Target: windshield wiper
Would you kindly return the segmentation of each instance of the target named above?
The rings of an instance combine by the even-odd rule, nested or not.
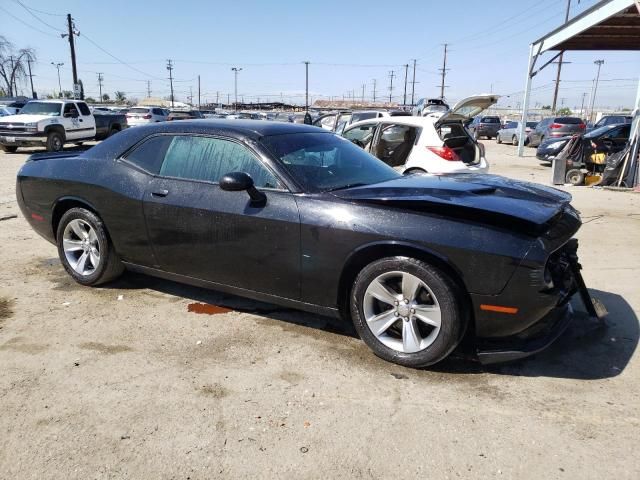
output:
[[[336,187],[326,190],[324,191],[328,192],[331,192],[345,189],[368,185],[367,183],[350,183],[352,184],[347,184],[342,186]]]

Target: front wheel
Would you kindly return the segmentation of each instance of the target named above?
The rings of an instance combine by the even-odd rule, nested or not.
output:
[[[0,148],[5,152],[10,153],[14,153],[16,152],[18,147],[16,146],[12,146],[0,145]]]
[[[115,279],[123,272],[124,268],[108,236],[104,225],[99,217],[92,212],[83,208],[72,208],[62,216],[57,229],[57,242],[59,257],[66,271],[78,283],[89,286],[98,285]]]
[[[515,134],[512,138],[512,144],[513,146],[517,146],[518,144],[518,139],[516,135]]]
[[[64,140],[63,136],[60,132],[54,131],[48,134],[46,142],[46,150],[49,152],[58,152],[62,150],[64,145]]]
[[[466,323],[462,309],[463,299],[456,284],[444,273],[430,264],[409,257],[389,257],[371,263],[360,272],[354,284],[351,295],[351,316],[357,332],[374,353],[385,360],[409,367],[418,368],[434,364],[444,359],[459,343],[465,331]]]
[[[497,144],[501,144],[502,142],[502,141],[499,134],[496,137],[496,142]]]
[[[572,185],[577,186],[584,184],[585,177],[584,173],[579,169],[570,169],[566,174],[565,178],[566,182]]]
[[[425,170],[420,168],[415,167],[405,170],[403,173],[403,175],[408,176],[406,175],[424,174],[429,173]]]

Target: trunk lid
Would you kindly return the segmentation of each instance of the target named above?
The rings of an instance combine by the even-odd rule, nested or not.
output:
[[[496,103],[499,99],[499,95],[489,94],[479,94],[462,99],[457,103],[447,112],[442,115],[435,123],[436,127],[447,121],[456,120],[462,121],[469,120]]]
[[[412,175],[377,184],[336,191],[332,193],[339,198],[357,203],[379,204],[397,208],[468,219],[472,222],[489,223],[513,230],[522,230],[527,233],[540,233],[546,229],[550,221],[565,209],[571,200],[571,194],[552,188],[493,175],[475,174],[456,174],[443,176],[427,175]]]

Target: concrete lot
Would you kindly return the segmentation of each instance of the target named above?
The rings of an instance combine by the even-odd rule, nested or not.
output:
[[[639,439],[640,365],[636,351],[639,335],[640,195],[579,187],[570,189],[585,224],[578,234],[585,280],[611,311],[605,329],[580,313],[571,328],[549,351],[520,363],[487,370],[458,359],[425,371],[408,370],[379,360],[343,325],[328,319],[129,273],[115,283],[102,288],[79,287],[63,272],[55,248],[36,235],[21,216],[14,195],[15,174],[27,155],[0,153],[0,218],[15,213],[17,217],[0,222],[0,478],[192,478],[429,478],[636,479],[640,477]],[[493,173],[547,183],[550,171],[532,157],[516,158],[514,147],[485,142]],[[231,308],[229,312],[211,315],[189,312],[189,303],[202,302]]]

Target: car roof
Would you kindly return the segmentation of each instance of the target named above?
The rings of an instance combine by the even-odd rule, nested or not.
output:
[[[435,124],[434,123],[437,119],[427,117],[409,116],[395,116],[391,117],[380,117],[359,121],[349,125],[348,129],[352,129],[354,126],[358,126],[366,124],[381,123],[389,123],[407,125],[419,127],[422,127]]]
[[[195,120],[186,120],[175,123],[171,122],[162,122],[154,123],[144,127],[150,133],[216,133],[216,132],[235,135],[257,139],[264,136],[297,133],[332,133],[317,127],[304,124],[298,124],[283,122],[274,122],[236,119],[197,119]]]

